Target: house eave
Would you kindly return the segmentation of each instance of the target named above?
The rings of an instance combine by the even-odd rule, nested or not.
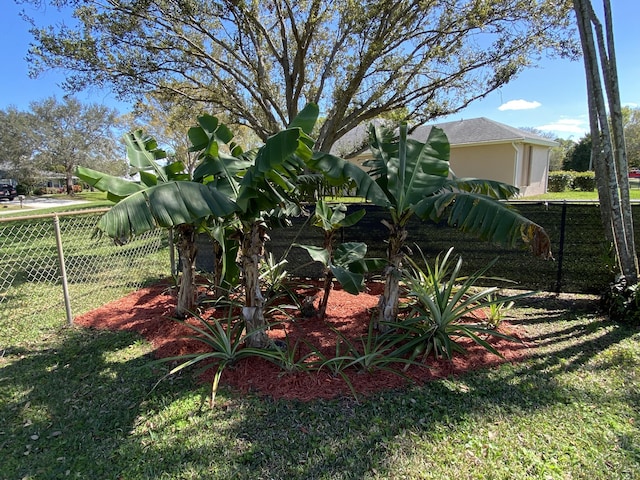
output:
[[[461,143],[451,143],[451,148],[462,147],[482,146],[495,145],[510,145],[516,143],[520,143],[540,146],[549,147],[553,147],[558,145],[558,143],[554,141],[548,140],[540,140],[528,138],[521,137],[519,138],[503,139]]]

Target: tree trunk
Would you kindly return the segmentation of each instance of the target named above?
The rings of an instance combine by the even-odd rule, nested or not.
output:
[[[214,260],[214,273],[213,277],[214,289],[214,295],[216,298],[224,292],[221,291],[221,287],[223,282],[224,258],[223,259],[224,252],[223,247],[218,241],[214,239],[213,242],[213,247],[215,259]]]
[[[177,246],[182,267],[182,275],[179,283],[178,298],[175,313],[177,317],[182,318],[186,316],[190,312],[194,312],[196,300],[195,269],[196,256],[197,250],[195,242],[195,226],[184,224],[176,227],[178,238]]]
[[[407,235],[405,228],[396,224],[390,225],[385,222],[390,231],[388,249],[387,254],[388,264],[385,270],[385,286],[383,294],[380,296],[378,304],[378,319],[375,326],[379,331],[385,332],[391,329],[385,322],[394,322],[397,316],[398,310],[400,288],[399,284],[402,272],[402,262],[404,255],[402,251]]]
[[[621,259],[621,269],[628,283],[633,284],[637,283],[638,277],[638,261],[635,249],[635,240],[629,188],[628,167],[627,155],[624,134],[622,107],[620,99],[614,43],[612,19],[610,0],[604,0],[604,8],[606,35],[606,42],[600,25],[596,23],[596,29],[601,56],[603,60],[603,74],[605,88],[609,102],[609,108],[611,119],[611,136],[610,141],[612,145],[615,168],[617,175],[617,184],[620,190],[620,197],[625,250],[625,254]]]
[[[629,285],[636,284],[638,279],[638,262],[636,253],[629,195],[629,189],[627,173],[628,169],[621,117],[621,109],[618,88],[611,20],[611,9],[609,0],[605,0],[604,5],[607,22],[607,38],[606,42],[599,22],[589,0],[573,0],[582,45],[587,85],[591,134],[592,138],[592,156],[595,169],[603,223],[608,238],[612,240],[621,274]],[[603,92],[598,59],[600,59],[611,115],[610,125]],[[599,50],[596,47],[593,31],[595,27]]]
[[[73,186],[73,176],[71,171],[67,171],[66,174],[66,191],[67,195],[72,196],[74,195]]]
[[[325,319],[328,301],[333,284],[333,276],[330,268],[326,267],[324,272],[323,295],[319,304],[318,309],[318,313],[321,319]]]
[[[269,338],[266,332],[266,323],[264,317],[264,306],[265,300],[261,292],[259,277],[259,266],[264,254],[264,245],[266,238],[266,229],[258,222],[252,222],[249,231],[243,233],[241,252],[241,264],[245,297],[245,304],[242,313],[247,334],[245,344],[250,347],[263,348],[269,346]]]

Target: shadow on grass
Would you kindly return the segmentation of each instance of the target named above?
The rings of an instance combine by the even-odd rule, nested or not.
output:
[[[146,354],[150,348],[136,336],[131,334],[66,328],[61,331],[56,342],[29,350],[13,347],[3,353],[0,374],[0,450],[1,478],[63,478],[67,476],[82,478],[118,478],[115,474],[122,465],[118,464],[117,451],[129,434],[157,374],[153,372]]]
[[[577,384],[566,385],[558,379],[563,373],[586,369],[593,357],[636,334],[638,330],[614,326],[600,318],[560,320],[539,331],[533,339],[541,344],[525,362],[470,373],[458,379],[446,379],[399,391],[382,393],[356,402],[351,398],[304,403],[263,399],[252,396],[242,398],[225,391],[220,392],[216,409],[207,409],[203,386],[193,393],[189,379],[163,381],[158,389],[148,394],[160,374],[149,364],[148,347],[133,334],[71,329],[64,331],[59,343],[32,351],[15,349],[5,352],[0,373],[0,464],[3,478],[61,478],[65,477],[142,479],[161,478],[275,478],[298,479],[342,478],[396,478],[396,462],[407,442],[421,455],[419,443],[425,438],[445,442],[452,441],[448,435],[476,418],[527,416],[555,406],[568,405],[591,394]],[[638,435],[618,434],[618,445],[628,460],[623,469],[638,463]],[[614,395],[631,405],[639,404],[638,390],[616,391]],[[601,368],[616,367],[616,361],[600,363]],[[629,360],[629,367],[638,366],[635,357]],[[602,475],[589,478],[607,478],[605,466]],[[536,318],[530,325],[541,326]],[[594,404],[604,399],[593,397]],[[454,452],[463,447],[453,445]]]
[[[220,394],[216,409],[185,412],[174,406],[163,413],[162,418],[166,423],[159,429],[137,429],[123,449],[129,459],[125,478],[154,478],[164,475],[168,478],[281,478],[294,479],[345,478],[412,478],[397,474],[394,463],[403,450],[403,439],[415,437],[418,446],[421,439],[442,436],[475,418],[493,419],[497,411],[502,422],[510,416],[527,416],[590,397],[595,404],[610,400],[583,389],[579,383],[566,385],[558,377],[564,373],[583,369],[598,353],[627,339],[637,332],[632,329],[615,327],[598,318],[582,320],[586,325],[580,327],[575,320],[550,325],[558,334],[558,341],[554,342],[552,332],[542,334],[549,342],[532,354],[526,362],[473,372],[458,379],[446,379],[399,391],[382,393],[358,402],[348,399],[303,403],[254,398],[239,398],[229,392]],[[637,436],[620,435],[621,459],[609,455],[610,444],[601,452],[608,458],[595,458],[590,468],[599,473],[588,478],[610,478],[605,461],[621,463],[620,471],[637,467]],[[632,406],[639,400],[637,391],[615,392],[616,399]],[[523,457],[521,465],[512,465],[522,472],[520,478],[537,478]],[[573,474],[582,475],[580,460],[572,460]],[[452,445],[453,451],[460,451],[461,445]],[[549,419],[549,429],[554,427],[553,419]],[[530,435],[523,426],[522,436]],[[148,417],[147,422],[150,426],[155,421]],[[163,441],[153,441],[161,435]],[[428,452],[416,454],[428,457]]]

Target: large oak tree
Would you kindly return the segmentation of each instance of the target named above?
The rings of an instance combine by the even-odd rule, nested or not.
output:
[[[316,150],[326,151],[351,128],[386,113],[398,112],[416,126],[442,115],[451,114],[502,86],[544,54],[575,55],[575,47],[569,30],[571,2],[564,0],[339,0],[328,2],[324,0],[205,1],[194,0],[18,0],[34,4],[50,4],[72,11],[77,22],[31,29],[35,39],[29,54],[33,75],[50,68],[67,71],[66,85],[72,92],[94,85],[112,87],[121,97],[138,98],[149,91],[168,98],[179,96],[208,105],[202,108],[230,115],[232,120],[250,126],[263,140],[288,125],[305,103],[318,103],[326,116],[317,133]]]
[[[67,193],[73,193],[73,177],[76,167],[81,166],[89,167],[123,176],[127,171],[120,146],[115,136],[115,129],[118,124],[118,115],[116,110],[97,104],[83,104],[71,96],[59,101],[53,96],[43,100],[30,103],[32,123],[30,127],[35,140],[33,158],[43,171],[59,172],[65,175]]]
[[[59,101],[54,96],[45,99],[31,102],[29,111],[22,111],[12,106],[0,111],[0,162],[7,173],[27,187],[32,187],[43,181],[43,177],[52,172],[64,174],[66,178],[67,191],[72,193],[74,169],[79,165],[102,170],[115,175],[126,175],[126,165],[122,159],[123,152],[115,137],[119,117],[115,110],[96,104],[83,104],[71,96]]]

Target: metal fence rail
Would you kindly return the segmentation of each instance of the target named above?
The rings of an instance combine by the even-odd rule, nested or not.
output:
[[[95,225],[106,209],[89,211],[69,212],[18,218],[0,218],[0,322],[6,325],[12,321],[24,322],[46,310],[57,309],[71,322],[73,316],[113,300],[148,283],[170,274],[167,231],[155,230],[138,237],[125,246],[116,246],[108,237],[95,237]]]

